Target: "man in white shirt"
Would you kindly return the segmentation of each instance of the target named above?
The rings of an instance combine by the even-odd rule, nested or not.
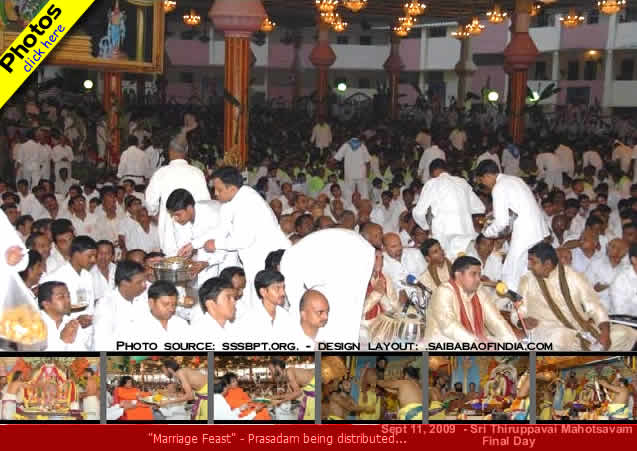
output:
[[[119,235],[120,223],[122,218],[118,211],[117,205],[116,192],[112,187],[104,187],[102,191],[102,205],[95,210],[95,220],[96,224],[94,237],[99,240],[108,240],[119,246]]]
[[[385,250],[383,272],[387,274],[393,282],[396,292],[398,292],[405,287],[400,283],[404,283],[408,275],[413,275],[418,278],[427,268],[427,263],[420,250],[413,248],[403,248],[399,235],[392,233],[384,234],[383,241],[384,248]]]
[[[144,341],[157,343],[160,350],[165,350],[165,343],[183,343],[191,341],[190,336],[190,327],[185,320],[175,315],[178,296],[177,288],[171,283],[166,281],[156,281],[148,288],[148,312],[135,318],[124,327],[119,327],[117,331],[117,341],[138,342],[142,333]]]
[[[417,204],[412,213],[417,224],[425,230],[431,229],[431,236],[439,241],[446,253],[454,260],[458,253],[465,251],[469,243],[476,236],[472,218],[472,214],[481,214],[485,212],[485,206],[465,180],[459,177],[451,176],[447,171],[446,161],[442,160],[434,160],[430,166],[430,173],[432,177],[423,188]],[[495,165],[494,161],[488,160],[487,161]],[[431,214],[431,220],[428,219]]]
[[[221,212],[221,202],[214,200],[195,202],[191,193],[183,189],[177,189],[167,198],[166,207],[176,223],[183,227],[183,233],[178,239],[178,244],[182,246],[178,255],[191,257],[196,252],[196,260],[208,262],[208,267],[198,274],[199,286],[209,278],[219,276],[220,272],[227,267],[235,266],[239,263],[236,250],[228,252],[218,249],[213,252],[209,252],[205,249],[205,245],[208,240],[219,240],[226,237],[227,231],[227,225],[223,223]]]
[[[582,159],[582,167],[585,168],[591,166],[595,168],[595,174],[603,168],[603,163],[598,151],[595,149],[591,149],[584,152]]]
[[[602,255],[598,258],[593,260],[586,275],[594,289],[598,294],[602,303],[609,312],[611,308],[610,293],[610,287],[626,265],[621,263],[628,251],[628,245],[623,239],[613,239],[608,244],[606,248],[606,255]]]
[[[163,150],[161,147],[161,143],[159,139],[153,136],[152,140],[152,144],[148,145],[144,150],[147,155],[148,161],[148,173],[146,177],[149,181],[153,174],[164,164]]]
[[[251,342],[265,342],[272,343],[290,340],[290,331],[294,328],[295,324],[290,315],[283,307],[286,301],[285,284],[285,278],[280,272],[269,270],[258,271],[255,277],[254,286],[260,301],[239,321],[237,326],[245,340]]]
[[[159,215],[158,222],[158,229],[161,248],[166,256],[176,256],[178,249],[176,234],[177,227],[165,207],[168,196],[174,191],[179,188],[188,190],[196,201],[210,200],[210,192],[203,172],[199,169],[188,164],[186,160],[187,149],[183,137],[177,137],[171,143],[169,149],[169,157],[170,163],[166,166],[160,168],[155,172],[148,185],[145,193],[147,210],[151,216]]]
[[[61,197],[66,196],[70,188],[74,185],[78,185],[79,181],[70,177],[69,169],[65,167],[61,167],[56,175],[55,184],[55,191],[56,195]]]
[[[504,149],[502,153],[502,165],[503,173],[509,175],[518,176],[520,171],[520,152],[517,146],[509,140],[507,145]]]
[[[317,148],[322,151],[330,146],[332,141],[332,136],[331,129],[329,125],[325,120],[324,116],[321,115],[316,125],[314,126],[310,140],[311,143]]]
[[[589,229],[585,229],[582,234],[579,241],[579,246],[572,250],[572,263],[571,265],[574,270],[586,276],[590,273],[591,265],[594,260],[603,256],[603,251],[598,252],[597,249],[599,246],[599,238],[597,234]],[[588,281],[592,284],[592,279]]]
[[[66,216],[71,222],[73,226],[75,234],[93,236],[96,230],[96,220],[95,216],[87,211],[86,198],[80,194],[69,199],[68,206],[68,211]]]
[[[70,146],[65,143],[65,139],[57,129],[54,129],[51,134],[51,140],[53,147],[51,153],[51,159],[54,164],[54,173],[59,174],[61,168],[66,168],[69,176],[71,173],[71,164],[73,160],[73,152]]]
[[[573,178],[575,173],[575,163],[573,154],[573,150],[568,146],[562,143],[555,149],[554,153],[560,162],[563,172],[567,174],[571,178]]]
[[[142,206],[141,200],[135,196],[131,195],[127,195],[125,199],[125,206],[126,210],[125,215],[121,217],[119,224],[118,237],[123,246],[123,248],[129,250],[138,249],[126,241],[126,236],[132,234],[130,233],[140,227],[136,219],[138,211]]]
[[[114,247],[112,242],[103,240],[96,243],[97,247],[96,264],[91,268],[90,272],[93,279],[93,289],[96,300],[100,299],[112,290],[115,286],[115,274],[116,266],[113,262],[114,254]]]
[[[135,224],[125,231],[125,240],[127,248],[132,249],[140,249],[147,253],[160,251],[160,247],[159,236],[157,226],[152,222],[147,210],[145,207],[140,207],[137,212]]]
[[[70,318],[71,308],[71,304],[69,290],[63,282],[52,281],[41,284],[38,291],[38,303],[41,310],[41,316],[47,328],[47,345],[45,350],[48,352],[63,351],[88,351],[90,348],[90,337],[82,327],[79,320]]]
[[[527,271],[528,259],[528,250],[550,234],[549,228],[545,221],[543,213],[528,185],[520,178],[499,173],[497,166],[493,161],[483,161],[476,170],[476,176],[479,182],[486,186],[492,193],[494,220],[483,232],[486,237],[493,238],[497,237],[512,225],[510,246],[504,263],[502,278],[511,290],[516,290],[521,277]],[[514,213],[513,218],[510,212]]]
[[[418,174],[420,175],[423,185],[429,180],[430,176],[430,172],[429,167],[431,163],[435,160],[439,159],[446,160],[446,155],[444,151],[434,144],[433,146],[426,148],[421,157],[418,167]]]
[[[148,155],[138,147],[138,138],[133,135],[129,135],[128,140],[128,147],[121,155],[117,173],[117,177],[120,179],[126,178],[131,179],[138,184],[144,184],[146,175],[149,173],[149,164]]]
[[[39,143],[35,141],[35,131],[31,129],[26,132],[26,137],[27,141],[16,147],[14,158],[16,165],[17,177],[28,181],[30,187],[37,185],[41,177],[41,168],[42,162],[46,157],[44,148]]]
[[[538,171],[538,178],[545,181],[550,191],[555,187],[562,189],[561,188],[563,184],[562,175],[562,165],[558,157],[552,152],[546,150],[546,151],[539,153],[536,158],[536,163]]]
[[[629,254],[630,264],[626,265],[611,284],[610,289],[610,304],[609,315],[629,315],[637,318],[637,245],[633,244],[630,248]]]
[[[135,319],[147,315],[149,310],[146,294],[146,275],[144,266],[138,263],[124,260],[118,263],[115,274],[115,288],[97,302],[94,318],[94,351],[113,351],[117,350],[116,342],[120,328],[126,330]],[[143,340],[143,332],[140,330],[140,340]]]
[[[270,252],[280,249],[287,249],[291,244],[282,231],[276,217],[267,203],[255,190],[248,186],[243,185],[243,179],[238,169],[231,167],[222,167],[213,174],[213,181],[217,199],[223,204],[221,210],[222,226],[228,231],[217,238],[204,241],[203,248],[209,252],[214,252],[218,249],[228,252],[237,251],[244,268],[252,305],[258,303],[253,287],[254,279],[257,272],[263,269],[265,260]]]
[[[54,245],[51,249],[50,254],[46,262],[47,274],[52,273],[70,261],[71,244],[75,236],[72,224],[68,219],[59,219],[51,223],[51,233]]]
[[[383,231],[388,232],[397,233],[399,226],[399,214],[395,205],[392,201],[392,193],[389,191],[384,191],[381,196],[382,201],[372,209],[370,216],[370,221],[379,224],[383,229]]]
[[[206,281],[199,289],[199,301],[204,314],[197,317],[196,321],[192,323],[192,334],[196,342],[211,342],[217,344],[218,346],[222,343],[229,343],[237,341],[246,341],[235,332],[234,322],[236,311],[236,291],[233,287],[231,282],[223,278],[215,277]]]
[[[360,138],[354,137],[342,145],[338,150],[334,156],[335,161],[344,161],[345,197],[350,199],[354,191],[358,191],[363,199],[369,199],[368,179],[370,168],[370,156],[367,147]]]
[[[325,327],[328,322],[329,314],[329,303],[326,297],[320,292],[316,290],[307,290],[302,297],[300,303],[300,308],[301,319],[299,324],[295,325],[292,336],[294,341],[297,345],[298,351],[306,351],[317,350],[317,343],[322,342],[321,329]]]
[[[500,145],[496,139],[491,139],[489,143],[488,149],[479,156],[476,161],[475,166],[479,165],[482,161],[486,160],[490,160],[494,161],[500,170],[503,170],[501,165],[500,160],[498,153],[500,150]]]
[[[470,243],[467,249],[467,255],[474,257],[480,260],[482,264],[481,279],[484,285],[486,281],[487,283],[494,284],[501,280],[502,276],[502,271],[503,265],[502,256],[493,252],[494,248],[495,240],[486,237],[482,234],[479,234],[474,242]]]

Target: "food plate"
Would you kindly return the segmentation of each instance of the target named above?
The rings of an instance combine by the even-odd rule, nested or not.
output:
[[[85,309],[89,306],[88,301],[87,303],[77,304],[71,305],[71,311],[74,312],[80,311]]]

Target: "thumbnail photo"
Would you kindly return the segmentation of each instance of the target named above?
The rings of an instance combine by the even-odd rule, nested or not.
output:
[[[529,360],[528,356],[429,356],[429,420],[464,421],[526,421],[529,417],[530,397]]]
[[[171,356],[126,356],[108,356],[107,361],[107,420],[112,421],[208,421],[208,364],[206,355]]]
[[[13,356],[0,358],[0,420],[5,421],[96,421],[100,420],[99,389],[99,357],[56,357],[46,356],[30,357]]]
[[[637,390],[637,356],[590,356],[581,355],[577,356],[538,356],[536,364],[537,421],[626,421],[635,419],[635,394]]]
[[[321,362],[322,404],[321,412],[323,421],[421,421],[423,417],[423,393],[421,383],[421,373],[423,358],[420,354],[407,356],[403,355],[379,356],[361,354],[348,356],[323,356]]]
[[[315,363],[314,354],[305,355],[215,355],[214,406],[214,421],[315,421]]]

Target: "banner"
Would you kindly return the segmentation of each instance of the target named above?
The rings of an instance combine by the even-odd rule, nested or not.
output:
[[[33,19],[24,29],[17,38],[0,57],[0,85],[3,89],[0,93],[0,109],[52,51],[95,0],[51,0],[44,5]]]

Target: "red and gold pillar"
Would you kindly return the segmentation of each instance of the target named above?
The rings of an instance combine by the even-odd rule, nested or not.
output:
[[[336,56],[329,44],[329,32],[330,26],[322,22],[319,17],[319,29],[318,40],[310,55],[310,60],[317,69],[317,95],[318,101],[317,116],[326,118],[328,114],[328,104],[329,68],[335,63]]]
[[[399,88],[400,74],[404,66],[404,65],[400,56],[400,45],[401,39],[392,34],[391,41],[390,53],[383,67],[388,74],[389,88],[389,112],[391,120],[397,120],[399,116]]]
[[[106,159],[107,166],[113,167],[118,165],[119,161],[121,143],[119,125],[120,112],[122,107],[122,78],[121,73],[111,72],[104,72],[104,91],[103,104],[107,117],[107,125],[111,135],[107,137],[107,146],[108,144]]]
[[[224,87],[227,94],[224,103],[224,160],[226,164],[234,165],[241,169],[245,168],[248,157],[249,95],[250,70],[254,60],[250,45],[250,39],[253,32],[258,31],[266,13],[260,0],[216,0],[210,10],[209,15],[214,25],[215,29],[223,31],[225,36],[225,70]]]
[[[514,143],[521,144],[524,138],[525,125],[524,120],[524,112],[526,100],[528,69],[530,65],[534,63],[539,52],[529,33],[531,0],[516,0],[515,12],[512,18],[512,26],[511,41],[504,51],[505,65],[510,77],[510,120],[509,129]]]

